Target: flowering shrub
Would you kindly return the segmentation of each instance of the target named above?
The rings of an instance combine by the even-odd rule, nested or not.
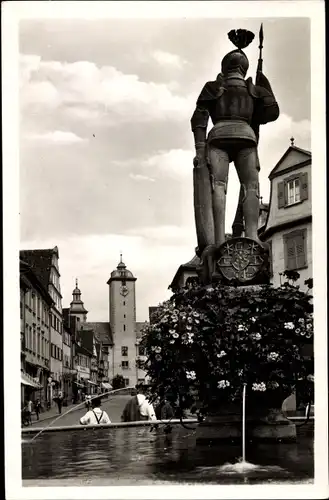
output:
[[[142,340],[147,358],[144,367],[150,381],[150,399],[162,397],[167,392],[171,393],[182,409],[189,407],[197,400],[206,413],[224,403],[241,401],[242,385],[246,383],[250,394],[265,393],[274,400],[282,401],[293,391],[297,379],[305,379],[313,370],[312,362],[304,358],[304,346],[313,342],[313,308],[310,294],[303,292],[293,283],[287,281],[277,289],[267,285],[250,288],[216,286],[208,289],[197,287],[177,293],[159,307],[153,322],[145,327]]]

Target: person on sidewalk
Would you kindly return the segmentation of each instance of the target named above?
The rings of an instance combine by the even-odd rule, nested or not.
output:
[[[28,398],[28,400],[26,406],[26,415],[28,420],[31,425],[32,423],[32,406],[33,404],[31,398]]]
[[[38,420],[39,420],[39,416],[41,411],[41,404],[39,399],[39,397],[36,401],[34,406],[35,412],[37,419]]]
[[[93,398],[91,401],[92,406],[92,410],[89,410],[80,420],[80,424],[83,425],[110,424],[112,422],[111,421],[107,413],[108,412],[103,411],[100,409],[101,403],[101,398],[96,397],[98,398]]]
[[[59,414],[63,413],[62,412],[63,396],[63,395],[62,391],[59,391],[56,400],[58,407]]]
[[[127,422],[149,420],[156,420],[155,412],[152,404],[150,404],[146,398],[145,393],[145,388],[141,385],[137,385],[135,391],[132,391],[132,397],[127,403],[123,411],[121,419],[123,422]]]

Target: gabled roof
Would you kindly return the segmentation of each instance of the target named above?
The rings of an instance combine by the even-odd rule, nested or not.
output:
[[[294,146],[290,146],[278,162],[269,175],[270,180],[283,172],[289,169],[299,168],[302,165],[311,163],[312,155],[310,151]]]
[[[95,335],[96,339],[100,341],[103,345],[113,345],[113,340],[111,328],[109,322],[88,322],[84,323],[85,327],[92,329]]]
[[[24,261],[20,259],[20,278],[21,284],[25,282],[25,286],[29,286],[30,283],[41,295],[45,300],[48,305],[54,304],[54,302],[48,291],[48,286],[44,286],[43,284],[30,265]]]
[[[50,282],[50,273],[52,265],[52,259],[55,253],[58,258],[58,249],[56,246],[52,249],[20,250],[20,258],[28,264],[39,279],[45,288],[48,290],[48,286]]]
[[[172,290],[175,286],[175,285],[178,280],[181,273],[185,271],[196,271],[197,266],[200,264],[200,259],[196,254],[191,260],[184,264],[180,265],[171,283],[168,288]]]
[[[81,343],[81,347],[82,347],[89,352],[91,356],[93,356],[94,338],[94,333],[92,329],[80,329],[78,333],[79,339]]]
[[[77,344],[75,350],[76,354],[81,354],[89,357],[93,357],[93,356],[92,352],[91,352],[81,345],[81,346]]]

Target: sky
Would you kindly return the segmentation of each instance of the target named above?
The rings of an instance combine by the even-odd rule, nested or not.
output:
[[[223,56],[234,48],[226,35],[231,29],[244,28],[255,32],[255,39],[245,51],[250,61],[248,76],[254,77],[257,65],[259,19],[169,19],[101,19],[37,19],[21,20],[19,30],[20,70],[20,248],[59,248],[63,307],[69,307],[77,276],[89,321],[108,321],[108,278],[123,254],[123,260],[136,277],[137,321],[148,320],[148,306],[156,305],[169,297],[168,287],[178,267],[192,258],[196,244],[193,205],[193,139],[190,123],[196,100],[205,82],[216,78]],[[269,200],[269,173],[290,145],[290,137],[294,137],[296,146],[307,149],[311,148],[310,103],[310,26],[307,18],[264,18],[263,71],[270,81],[280,107],[280,118],[275,122],[261,127],[259,152],[261,165],[260,187],[264,202]],[[227,202],[226,232],[230,232],[240,186],[231,163]]]

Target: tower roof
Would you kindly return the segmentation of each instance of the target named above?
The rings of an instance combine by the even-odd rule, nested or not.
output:
[[[70,313],[73,314],[78,314],[83,313],[85,314],[89,312],[84,308],[84,304],[82,300],[81,299],[81,292],[79,288],[78,287],[78,280],[76,277],[76,284],[75,288],[72,293],[73,297],[73,299],[71,303],[70,304]]]
[[[130,270],[128,270],[125,264],[122,260],[122,253],[120,253],[120,261],[116,269],[111,272],[111,274],[110,278],[107,283],[109,284],[111,281],[116,280],[136,281],[137,278],[135,278]]]

